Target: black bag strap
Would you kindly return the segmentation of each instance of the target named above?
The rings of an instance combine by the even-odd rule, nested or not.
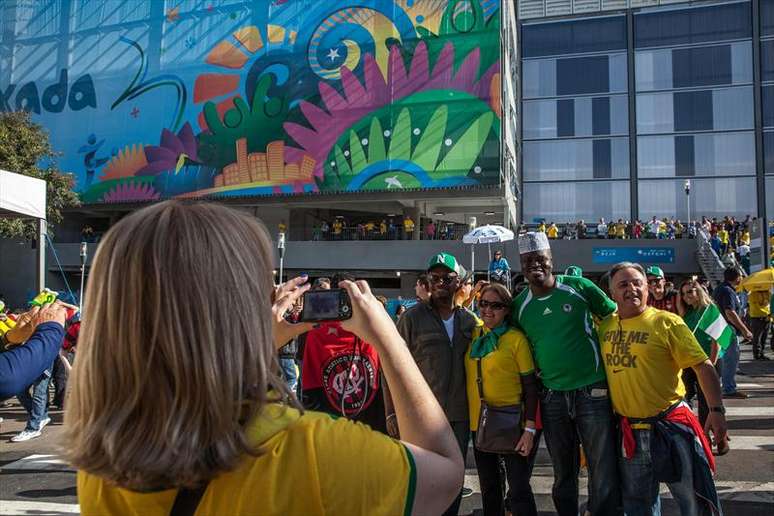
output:
[[[483,383],[483,379],[481,362],[481,358],[476,359],[477,369],[477,377],[476,381],[480,400],[483,404],[484,402]]]
[[[180,488],[176,496],[172,507],[170,511],[170,516],[192,516],[194,515],[203,496],[209,484],[209,483],[193,489],[185,488]]]

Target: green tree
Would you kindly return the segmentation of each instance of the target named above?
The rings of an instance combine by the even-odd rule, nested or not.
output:
[[[51,146],[47,131],[39,125],[32,122],[28,112],[24,111],[0,112],[0,169],[45,180],[47,184],[47,217],[50,234],[52,227],[61,222],[63,209],[80,205],[79,198],[73,190],[74,178],[58,170],[55,160],[57,156]],[[0,237],[35,239],[37,234],[36,222],[23,219],[9,218],[11,219],[0,219]]]

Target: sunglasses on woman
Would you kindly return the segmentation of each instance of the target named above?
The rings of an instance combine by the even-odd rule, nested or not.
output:
[[[491,308],[493,310],[503,310],[509,307],[505,304],[500,302],[490,302],[485,300],[481,300],[478,305],[480,309],[487,309]]]

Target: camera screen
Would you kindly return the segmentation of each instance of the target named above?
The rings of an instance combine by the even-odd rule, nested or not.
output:
[[[306,292],[304,304],[306,316],[315,319],[334,319],[338,317],[339,313],[339,291],[326,291]]]

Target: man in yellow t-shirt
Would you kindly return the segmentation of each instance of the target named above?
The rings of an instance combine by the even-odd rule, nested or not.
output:
[[[211,481],[200,502],[196,514],[204,515],[261,514],[323,515],[330,514],[376,514],[388,516],[412,513],[416,483],[416,473],[412,453],[400,442],[372,431],[365,425],[315,412],[306,412],[302,415],[294,409],[282,409],[275,405],[266,407],[270,417],[258,417],[250,423],[246,432],[253,445],[261,445],[258,456],[248,456],[232,470],[218,475]],[[85,516],[111,514],[139,514],[150,516],[168,516],[177,495],[177,488],[148,492],[137,492],[117,487],[97,476],[80,471],[77,480],[78,496],[81,511]],[[299,486],[303,486],[303,495],[299,497]]]
[[[723,225],[718,232],[718,237],[721,242],[721,250],[724,255],[727,252],[729,243],[729,232],[728,232]]]
[[[614,410],[620,416],[625,455],[619,460],[623,486],[624,512],[628,514],[650,514],[659,502],[659,483],[655,464],[670,464],[679,457],[681,465],[678,481],[668,485],[683,514],[699,514],[705,511],[701,504],[719,505],[710,469],[715,462],[697,418],[682,400],[685,390],[681,377],[681,369],[693,367],[710,409],[704,431],[712,432],[717,443],[726,442],[726,424],[719,381],[716,371],[692,333],[679,316],[647,306],[648,290],[645,272],[640,265],[624,262],[614,266],[610,272],[610,290],[618,308],[617,312],[601,322],[599,330],[602,355]],[[654,434],[656,427],[660,437],[669,441],[670,447],[655,447]],[[697,449],[695,439],[702,440],[703,449]],[[670,421],[680,422],[683,426],[673,425]],[[695,478],[702,478],[702,483],[695,482]],[[678,455],[670,458],[669,453]]]
[[[557,239],[558,237],[558,228],[555,223],[551,222],[551,223],[547,229],[547,235],[549,239]]]
[[[403,222],[405,239],[412,239],[415,227],[414,221],[408,216],[406,216]]]
[[[751,291],[748,295],[750,325],[750,329],[753,334],[752,342],[754,359],[759,360],[769,360],[765,355],[765,344],[770,325],[769,321],[770,311],[769,303],[770,299],[770,293],[767,289],[766,291]]]

